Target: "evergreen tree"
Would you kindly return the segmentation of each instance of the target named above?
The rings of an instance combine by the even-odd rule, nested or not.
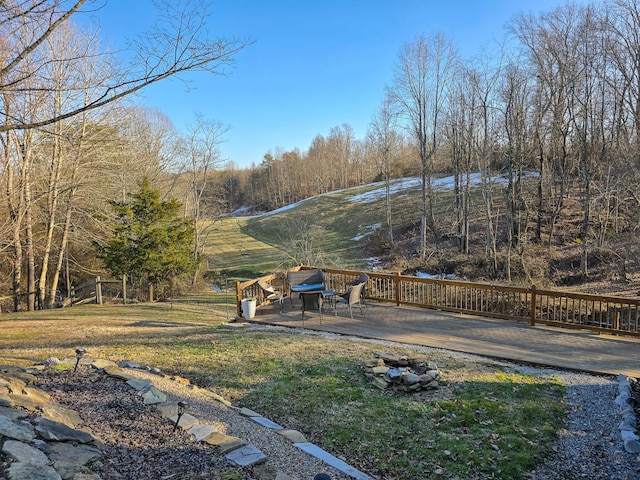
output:
[[[129,202],[109,202],[116,215],[116,221],[112,226],[112,235],[104,245],[97,246],[99,258],[103,260],[105,267],[114,276],[129,275],[147,280],[149,288],[149,300],[153,300],[153,286],[164,280],[173,281],[179,275],[193,272],[195,267],[193,247],[195,229],[191,220],[178,216],[182,205],[175,199],[161,201],[159,191],[151,187],[149,180],[145,177],[139,184],[139,192],[132,194]]]

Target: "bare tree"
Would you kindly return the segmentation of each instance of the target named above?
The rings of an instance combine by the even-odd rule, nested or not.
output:
[[[574,99],[571,93],[576,74],[575,67],[575,31],[579,18],[578,5],[568,4],[538,16],[522,14],[515,19],[510,28],[524,48],[537,82],[536,88],[534,125],[536,136],[539,164],[539,178],[536,237],[540,240],[544,220],[548,221],[548,246],[552,243],[557,222],[564,210],[569,181],[577,169],[570,146],[571,124],[569,110]]]
[[[392,246],[394,243],[390,187],[392,158],[397,154],[398,144],[398,133],[394,130],[395,126],[396,114],[393,110],[391,99],[386,95],[376,114],[370,122],[369,131],[369,138],[378,159],[379,157],[379,165],[378,170],[385,183],[385,216],[388,242]]]
[[[421,167],[421,226],[420,257],[425,259],[427,246],[427,231],[430,229],[437,243],[439,235],[434,215],[434,198],[432,186],[432,178],[439,139],[440,122],[447,100],[447,90],[455,65],[457,54],[451,41],[441,34],[437,34],[428,40],[422,35],[412,42],[405,45],[399,54],[394,74],[393,84],[388,90],[389,96],[399,108],[418,150]]]
[[[451,152],[451,157],[454,176],[455,220],[455,234],[458,240],[458,249],[460,253],[469,254],[469,244],[471,197],[471,179],[474,145],[475,117],[475,98],[470,90],[466,73],[463,69],[457,75],[452,88],[451,99],[448,105],[448,115],[445,132]]]
[[[212,198],[210,185],[212,172],[216,169],[222,167],[224,162],[219,149],[224,135],[229,129],[220,122],[207,120],[201,115],[197,115],[195,124],[189,128],[186,140],[187,175],[189,179],[184,205],[187,215],[192,218],[195,230],[194,241],[194,259],[196,266],[193,279],[194,286],[198,277],[201,260],[208,235],[211,230],[212,220],[219,214],[220,210],[218,205],[223,201],[222,197]]]
[[[511,281],[513,250],[522,259],[525,247],[528,239],[527,228],[529,220],[529,206],[527,201],[524,187],[526,180],[525,176],[530,160],[533,156],[532,142],[528,133],[528,127],[531,116],[531,86],[528,72],[520,67],[515,62],[506,67],[502,76],[501,99],[503,106],[503,127],[506,137],[505,152],[508,182],[505,192],[508,219],[506,264],[505,268],[507,281]]]
[[[101,87],[95,90],[90,98],[78,94],[76,102],[66,102],[64,109],[46,116],[27,120],[11,114],[6,103],[0,104],[0,114],[5,118],[0,127],[0,132],[44,127],[75,116],[84,111],[96,109],[123,98],[161,80],[189,71],[205,71],[218,75],[227,74],[236,53],[248,45],[247,41],[222,38],[210,40],[206,28],[206,22],[210,15],[206,3],[196,0],[177,2],[158,0],[161,21],[154,30],[138,37],[131,44],[131,55],[128,65],[119,67],[114,63],[114,53],[104,53],[103,60],[113,65],[95,85]],[[9,93],[34,91],[33,78],[49,60],[41,51],[42,43],[73,16],[79,14],[83,5],[95,3],[89,0],[45,0],[35,3],[25,0],[8,0],[0,4],[0,18],[4,19],[0,26],[0,39],[6,52],[11,51],[13,55],[0,57],[0,90]],[[70,96],[78,92],[70,84],[65,93]]]

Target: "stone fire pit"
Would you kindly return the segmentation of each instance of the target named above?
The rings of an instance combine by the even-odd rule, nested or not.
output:
[[[440,385],[441,376],[436,364],[425,359],[418,359],[375,352],[373,357],[365,362],[365,375],[370,378],[373,384],[382,390],[390,389],[402,392],[413,392],[437,389]]]

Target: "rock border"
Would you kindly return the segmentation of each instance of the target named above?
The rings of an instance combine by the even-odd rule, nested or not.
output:
[[[618,395],[614,401],[619,407],[619,411],[622,417],[619,427],[622,441],[627,452],[635,454],[640,453],[640,438],[637,434],[637,420],[633,406],[631,404],[631,394],[630,377],[620,374],[618,377]]]
[[[8,480],[102,480],[100,476],[88,470],[86,465],[102,455],[100,442],[87,428],[77,428],[82,422],[76,413],[54,402],[47,393],[34,386],[38,373],[61,363],[74,365],[77,359],[65,359],[61,361],[53,356],[38,365],[27,368],[10,365],[0,365],[0,437],[3,451],[9,459]],[[110,376],[124,381],[142,397],[144,404],[155,407],[161,414],[187,433],[194,442],[204,442],[218,447],[229,463],[239,467],[251,467],[267,461],[267,457],[258,448],[242,439],[219,432],[214,425],[207,424],[180,408],[179,402],[168,402],[166,393],[155,387],[152,380],[143,379],[129,373],[127,369],[143,370],[193,388],[253,421],[264,428],[271,429],[288,440],[296,447],[355,480],[373,480],[369,476],[306,440],[303,434],[296,430],[287,429],[249,409],[236,407],[219,395],[192,385],[187,378],[165,375],[160,369],[128,361],[117,364],[111,360],[85,358],[79,359],[79,364],[90,366]],[[23,420],[33,413],[39,414],[35,426]],[[274,480],[294,480],[283,472],[277,472]],[[77,443],[76,448],[68,441]]]

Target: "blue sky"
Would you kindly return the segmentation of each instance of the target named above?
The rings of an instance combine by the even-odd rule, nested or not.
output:
[[[295,0],[214,0],[210,28],[214,36],[249,38],[255,42],[237,55],[235,69],[230,76],[224,77],[203,73],[188,74],[189,88],[177,80],[167,80],[145,90],[139,102],[163,111],[181,131],[192,124],[197,112],[209,120],[221,122],[229,128],[221,148],[222,155],[240,167],[259,165],[265,153],[278,149],[306,151],[317,134],[327,136],[332,128],[346,123],[353,127],[356,138],[363,139],[372,116],[376,111],[384,95],[384,89],[391,81],[398,52],[402,46],[420,34],[444,33],[455,42],[463,57],[470,58],[480,53],[484,47],[505,39],[505,24],[517,13],[548,11],[566,2],[562,0]],[[105,42],[119,43],[126,37],[131,37],[152,23],[154,10],[152,0],[108,0],[105,7],[93,13]]]

